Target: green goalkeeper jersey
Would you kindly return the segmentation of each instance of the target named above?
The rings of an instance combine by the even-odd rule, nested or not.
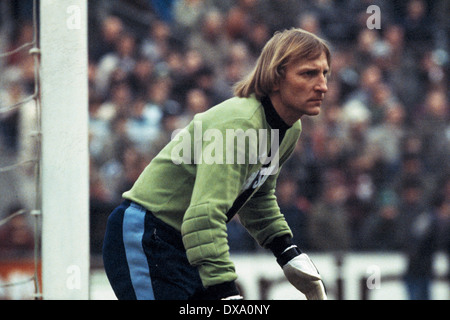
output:
[[[203,285],[207,287],[237,279],[235,268],[230,259],[227,237],[227,223],[236,214],[242,224],[260,245],[265,247],[276,237],[292,234],[278,206],[275,195],[276,180],[282,165],[293,152],[301,132],[301,121],[296,122],[293,126],[287,126],[278,115],[268,99],[263,99],[263,103],[252,96],[248,98],[232,98],[202,113],[196,115],[191,123],[177,134],[160,152],[145,169],[131,189],[123,194],[123,198],[136,202],[152,212],[155,216],[181,233],[189,262],[198,268]]]

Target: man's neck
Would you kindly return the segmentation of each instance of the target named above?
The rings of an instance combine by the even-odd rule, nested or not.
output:
[[[300,119],[303,114],[299,114],[291,111],[283,105],[280,98],[278,94],[273,94],[269,96],[270,100],[274,109],[279,116],[288,126],[292,126]]]

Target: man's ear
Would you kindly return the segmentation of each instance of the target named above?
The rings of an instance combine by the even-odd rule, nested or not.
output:
[[[278,92],[279,90],[279,80],[277,80],[272,87],[272,92]]]
[[[279,91],[279,86],[280,80],[284,78],[285,76],[285,68],[281,66],[277,66],[279,67],[276,70],[276,75],[274,83],[272,89],[273,92]]]

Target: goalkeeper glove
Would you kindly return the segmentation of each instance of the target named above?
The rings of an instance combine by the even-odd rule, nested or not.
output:
[[[272,250],[277,258],[277,261],[282,268],[287,280],[297,289],[305,295],[308,300],[326,300],[327,298],[325,288],[318,271],[308,256],[300,251],[287,237],[275,239],[269,248]],[[279,249],[284,247],[284,251]]]

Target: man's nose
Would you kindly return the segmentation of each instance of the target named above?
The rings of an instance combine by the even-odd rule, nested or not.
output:
[[[315,89],[317,91],[319,91],[324,94],[328,91],[327,80],[326,76],[325,75],[321,75],[319,82],[316,84]]]

